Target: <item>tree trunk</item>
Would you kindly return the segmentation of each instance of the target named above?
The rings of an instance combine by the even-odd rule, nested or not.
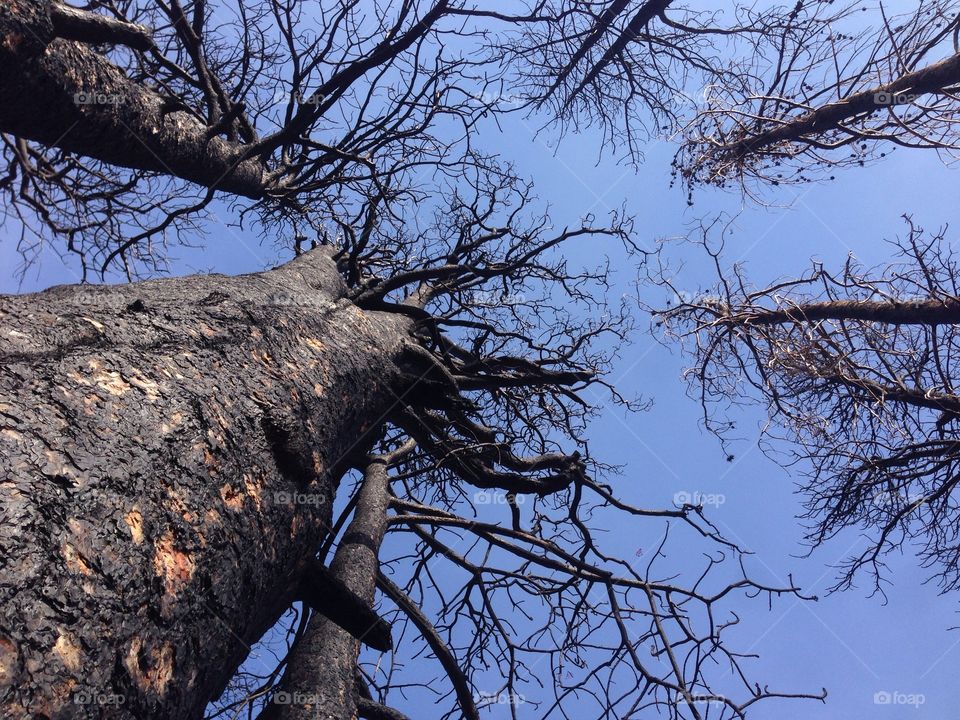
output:
[[[304,636],[293,649],[280,691],[274,695],[273,703],[259,720],[355,720],[357,716],[357,660],[360,648],[358,640],[323,616],[313,615]],[[331,564],[331,571],[348,588],[372,605],[374,600],[379,563],[378,554],[387,526],[387,512],[389,505],[389,484],[386,463],[381,458],[369,464],[365,472],[354,516],[342,539]]]
[[[6,718],[78,718],[89,717],[194,718],[217,696],[256,640],[289,604],[301,573],[326,531],[342,461],[365,431],[376,427],[397,396],[409,323],[398,315],[362,311],[344,298],[345,290],[326,249],[321,248],[275,270],[240,277],[196,276],[112,287],[60,286],[35,295],[0,297],[0,682],[0,715]]]

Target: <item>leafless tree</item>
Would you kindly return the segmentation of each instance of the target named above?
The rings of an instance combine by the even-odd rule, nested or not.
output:
[[[789,446],[773,445],[775,451],[785,450],[808,478],[802,483],[811,544],[817,546],[848,528],[860,528],[869,538],[868,548],[844,564],[837,588],[849,587],[862,570],[882,592],[884,556],[905,547],[916,548],[944,590],[955,590],[960,582],[957,541],[960,524],[956,494],[958,447],[956,436],[960,410],[955,367],[960,319],[957,258],[945,237],[946,229],[928,235],[910,222],[907,236],[894,244],[898,260],[878,269],[864,268],[851,257],[838,274],[816,264],[810,273],[758,288],[751,285],[740,268],[725,270],[717,286],[695,297],[687,295],[656,317],[671,336],[682,338],[691,354],[690,383],[704,410],[706,425],[724,439],[734,435],[729,408],[753,400],[765,405],[772,423],[764,429],[769,438],[788,438]],[[704,239],[718,271],[723,267],[719,243]]]
[[[450,686],[425,683],[449,702],[447,715],[477,717],[478,674],[497,676],[508,697],[523,697],[541,657],[558,673],[544,715],[572,713],[568,704],[588,702],[597,717],[626,716],[648,706],[678,717],[703,717],[702,704],[716,704],[712,715],[740,716],[757,700],[781,694],[747,681],[740,654],[722,643],[724,631],[738,620],[720,608],[731,594],[799,594],[799,588],[758,585],[741,569],[739,549],[723,539],[694,505],[657,511],[635,508],[618,499],[582,436],[593,406],[583,392],[606,386],[602,376],[611,359],[596,342],[607,336],[621,342],[630,324],[619,308],[605,308],[606,266],[575,272],[553,248],[577,239],[629,241],[629,225],[614,215],[608,225],[551,230],[549,219],[530,212],[527,185],[487,162],[487,171],[436,197],[434,220],[411,238],[378,223],[364,247],[319,248],[276,270],[243,278],[198,277],[105,288],[94,303],[84,285],[4,300],[5,318],[18,343],[4,358],[11,492],[18,519],[3,538],[13,560],[5,571],[14,580],[39,572],[55,580],[59,598],[82,592],[70,630],[45,608],[43,584],[5,600],[3,630],[18,663],[5,702],[10,715],[27,706],[59,713],[62,688],[82,666],[85,687],[104,688],[128,699],[123,711],[161,717],[193,716],[275,617],[296,600],[318,612],[302,628],[277,690],[296,703],[268,702],[267,717],[385,715],[380,707],[423,677],[404,672],[413,655],[428,648]],[[659,548],[638,563],[608,556],[593,537],[598,518],[607,513],[668,521],[704,540],[703,566],[691,577],[664,568]],[[133,611],[115,596],[117,586],[146,592],[158,574],[165,584],[155,613],[120,622],[116,614]],[[382,653],[395,645],[391,625],[403,628],[387,674],[369,671],[367,698],[355,677],[359,641]],[[340,517],[331,516],[340,477],[353,466],[364,474]],[[257,698],[275,697],[268,682],[230,706],[252,712]],[[39,519],[54,510],[72,520],[55,534]],[[743,681],[739,692],[716,688],[711,674],[730,675]],[[102,512],[117,515],[121,533],[95,531]],[[129,648],[141,665],[93,660]],[[133,434],[97,431],[104,411]],[[434,560],[469,576],[463,586],[433,567]],[[396,609],[374,614],[375,585]],[[34,435],[50,449],[41,465],[31,451]],[[377,553],[386,530],[404,539]],[[35,653],[48,660],[43,674],[30,670]],[[483,508],[484,500],[501,493],[506,505]],[[50,329],[43,323],[53,307],[61,320]],[[173,487],[163,480],[174,466],[180,478]],[[329,570],[322,560],[337,545]]]
[[[889,17],[881,4],[878,12],[858,1],[839,9],[832,3],[798,3],[793,12],[794,21],[779,30],[737,37],[740,44],[752,39],[751,50],[737,54],[732,72],[740,81],[719,83],[708,88],[696,118],[685,128],[683,144],[676,158],[677,171],[688,184],[736,185],[755,190],[767,183],[793,183],[825,178],[842,166],[862,166],[898,147],[935,149],[947,159],[953,159],[959,145],[956,120],[960,62],[957,44],[960,10],[953,1],[920,2],[910,13]]]
[[[533,118],[573,128],[582,123],[602,125],[609,145],[622,145],[637,159],[644,139],[673,131],[691,108],[692,87],[736,82],[717,43],[796,30],[793,14],[776,8],[762,11],[732,5],[726,13],[695,10],[673,1],[570,3],[559,0],[527,0],[511,12],[485,9],[461,1],[364,3],[342,0],[314,12],[291,0],[180,4],[179,0],[89,3],[82,10],[59,3],[24,0],[3,13],[1,32],[19,40],[4,46],[2,59],[9,72],[1,88],[0,128],[7,171],[1,182],[7,215],[22,228],[21,249],[28,255],[44,241],[79,256],[83,269],[102,273],[117,264],[130,277],[163,269],[165,245],[203,234],[205,216],[219,199],[231,205],[225,214],[234,223],[250,222],[272,237],[331,237],[389,214],[390,204],[415,194],[423,179],[437,173],[456,176],[471,160],[477,122],[507,113],[533,111]]]
[[[475,718],[491,697],[508,699],[514,718],[531,714],[520,698],[545,717],[625,717],[655,710],[672,717],[742,717],[759,699],[812,695],[781,693],[748,679],[745,656],[725,642],[738,617],[725,608],[731,596],[801,595],[795,586],[768,587],[749,578],[739,548],[723,539],[696,505],[649,511],[624,502],[584,439],[599,394],[633,408],[604,377],[631,326],[628,312],[607,302],[608,267],[568,267],[562,248],[569,242],[617,242],[636,253],[632,218],[623,212],[557,229],[514,170],[478,146],[478,124],[516,110],[568,128],[597,122],[636,158],[639,140],[677,122],[690,84],[733,83],[721,46],[811,23],[803,13],[732,6],[729,16],[665,2],[529,2],[507,12],[450,0],[340,1],[309,10],[295,0],[94,2],[80,8],[42,0],[14,0],[0,7],[0,120],[7,170],[2,186],[9,223],[20,223],[24,253],[36,242],[59,242],[95,275],[117,267],[132,279],[164,269],[164,245],[193,239],[206,229],[205,214],[225,205],[233,222],[256,222],[298,256],[279,268],[241,277],[195,276],[106,287],[74,286],[0,300],[3,478],[0,643],[0,707],[7,716],[198,718],[211,698],[221,697],[212,714],[276,717],[397,718],[405,690],[415,685],[436,693],[442,716]],[[662,522],[664,543],[639,560],[611,557],[596,538],[604,523]],[[235,674],[248,651],[286,613],[290,637],[265,675]],[[703,555],[670,568],[663,555],[668,531],[692,536]],[[78,705],[76,694],[118,700]],[[426,662],[435,662],[437,679],[418,674]]]

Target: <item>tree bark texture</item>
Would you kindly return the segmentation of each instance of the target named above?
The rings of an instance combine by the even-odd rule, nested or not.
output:
[[[201,275],[118,286],[59,286],[34,295],[0,297],[0,716],[7,718],[194,718],[221,691],[251,646],[286,608],[328,525],[341,462],[364,432],[376,426],[394,401],[409,322],[394,314],[362,311],[343,297],[346,292],[327,250],[323,247],[277,269],[247,276]]]
[[[314,614],[301,641],[293,648],[283,680],[281,692],[274,694],[274,703],[260,720],[355,720],[357,716],[357,659],[361,644],[356,638],[323,616]],[[330,569],[343,584],[372,606],[374,600],[379,563],[378,554],[387,526],[387,513],[390,497],[386,464],[381,459],[367,466],[354,515],[337,549]]]
[[[86,45],[57,37],[51,13],[52,3],[41,0],[5,0],[0,5],[0,129],[24,139],[84,155],[118,166],[173,175],[206,186],[253,198],[260,198],[268,184],[266,167],[259,159],[243,157],[247,148],[211,134],[205,124],[152,89],[131,81],[118,67]]]

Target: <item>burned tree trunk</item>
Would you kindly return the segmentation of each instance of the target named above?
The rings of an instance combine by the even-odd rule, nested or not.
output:
[[[280,690],[273,697],[273,704],[260,716],[260,720],[351,720],[357,717],[358,707],[357,686],[364,681],[357,677],[357,660],[361,641],[323,616],[313,615],[304,635],[292,650]],[[354,516],[337,549],[330,569],[343,584],[369,604],[373,604],[379,565],[379,551],[387,526],[387,513],[390,498],[386,458],[378,458],[367,464]]]
[[[11,718],[123,717],[186,718],[199,716],[208,700],[219,693],[255,641],[287,607],[329,521],[332,496],[345,459],[365,431],[376,427],[394,400],[408,328],[401,316],[360,310],[350,302],[327,250],[317,250],[273,271],[239,277],[199,276],[112,287],[63,286],[32,295],[0,298],[0,698],[0,715]]]

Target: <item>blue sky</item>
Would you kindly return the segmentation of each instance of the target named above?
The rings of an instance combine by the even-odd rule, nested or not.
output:
[[[735,636],[741,647],[760,654],[753,676],[781,689],[830,691],[828,702],[772,702],[757,709],[754,718],[800,718],[871,717],[883,720],[940,719],[956,716],[954,688],[960,649],[960,632],[947,630],[956,623],[957,596],[939,596],[911,555],[892,559],[887,605],[864,588],[823,596],[835,575],[829,566],[857,548],[857,534],[844,535],[807,558],[795,557],[804,553],[791,474],[757,449],[758,417],[745,411],[740,424],[745,439],[735,447],[735,461],[728,462],[718,442],[700,429],[698,404],[687,397],[680,376],[684,359],[646,334],[642,318],[631,346],[625,349],[612,376],[624,394],[638,393],[654,401],[650,411],[626,417],[619,409],[607,409],[592,426],[593,454],[626,467],[616,486],[624,495],[650,506],[669,506],[677,492],[721,494],[724,502],[708,509],[711,519],[729,536],[755,552],[748,565],[759,579],[783,583],[789,572],[806,592],[822,596],[817,604],[782,598],[769,611],[764,601],[747,602],[737,608],[745,618]],[[691,208],[682,189],[669,187],[670,145],[656,140],[647,149],[645,162],[637,170],[610,157],[597,162],[598,135],[592,131],[567,137],[555,148],[548,132],[536,138],[530,124],[515,117],[501,126],[486,126],[480,143],[488,151],[495,150],[535,180],[539,196],[553,205],[558,223],[619,206],[625,199],[638,220],[638,241],[652,247],[658,239],[679,236],[700,218],[723,211],[739,213],[727,259],[743,261],[757,283],[806,270],[814,257],[836,268],[851,252],[869,265],[890,258],[883,240],[904,232],[902,213],[911,213],[918,224],[932,229],[948,222],[960,230],[956,192],[959,171],[945,166],[933,152],[898,150],[877,164],[838,172],[836,181],[774,190],[766,199],[780,207],[763,207],[731,192],[699,191]],[[275,248],[223,224],[212,224],[204,251],[175,251],[174,274],[204,269],[233,273],[260,270],[283,258]],[[77,272],[47,248],[21,284],[15,276],[14,228],[7,228],[0,244],[0,292],[31,291],[78,280]],[[614,292],[633,293],[636,274],[615,247],[569,246],[566,251],[573,260],[589,261],[608,253],[619,268]],[[632,522],[610,531],[607,546],[628,557],[644,546],[646,530]],[[693,291],[711,278],[693,251],[676,249],[688,262],[678,284]],[[923,695],[922,705],[876,705],[873,696],[880,692]],[[667,299],[662,289],[641,287],[641,297],[656,305]]]
[[[613,375],[624,394],[639,393],[655,401],[651,410],[627,417],[612,408],[593,427],[593,453],[626,467],[620,489],[653,505],[668,505],[676,491],[722,496],[724,502],[709,509],[711,518],[725,534],[755,552],[749,566],[759,579],[784,583],[789,572],[806,592],[821,597],[815,604],[784,598],[767,611],[764,603],[745,604],[741,611],[749,614],[737,637],[760,657],[755,676],[777,688],[829,689],[828,704],[774,701],[757,709],[754,718],[812,718],[856,717],[938,719],[954,716],[953,682],[960,653],[960,632],[947,630],[956,624],[956,596],[940,596],[912,555],[892,558],[886,605],[866,587],[824,596],[836,576],[830,566],[864,545],[856,533],[845,534],[805,559],[801,525],[793,518],[800,510],[790,473],[758,450],[759,417],[748,412],[737,418],[745,440],[734,446],[735,461],[729,463],[718,442],[701,430],[698,403],[687,397],[680,376],[684,360],[642,332],[637,334]],[[697,220],[723,211],[737,214],[736,229],[727,246],[727,260],[745,262],[749,277],[758,284],[806,270],[814,257],[835,268],[851,253],[867,265],[888,261],[891,249],[883,242],[905,232],[903,213],[930,230],[947,223],[960,229],[956,200],[957,169],[946,167],[933,152],[897,150],[875,165],[836,172],[836,181],[775,189],[765,198],[777,207],[762,207],[733,192],[699,191],[688,208],[684,191],[668,188],[671,146],[657,142],[648,149],[645,162],[637,171],[611,160],[596,164],[596,137],[566,137],[556,153],[518,124],[504,139],[519,166],[537,177],[539,193],[559,207],[602,210],[626,199],[638,218],[639,240],[652,245],[657,239],[683,235]],[[694,292],[712,279],[695,252],[678,247],[670,255],[687,261],[676,285]],[[876,692],[923,696],[923,704],[874,704]],[[609,538],[628,554],[632,551],[630,527],[616,528]],[[641,297],[658,306],[667,298],[663,289],[641,287]],[[590,257],[599,248],[566,249]],[[631,277],[621,277],[625,290]]]

